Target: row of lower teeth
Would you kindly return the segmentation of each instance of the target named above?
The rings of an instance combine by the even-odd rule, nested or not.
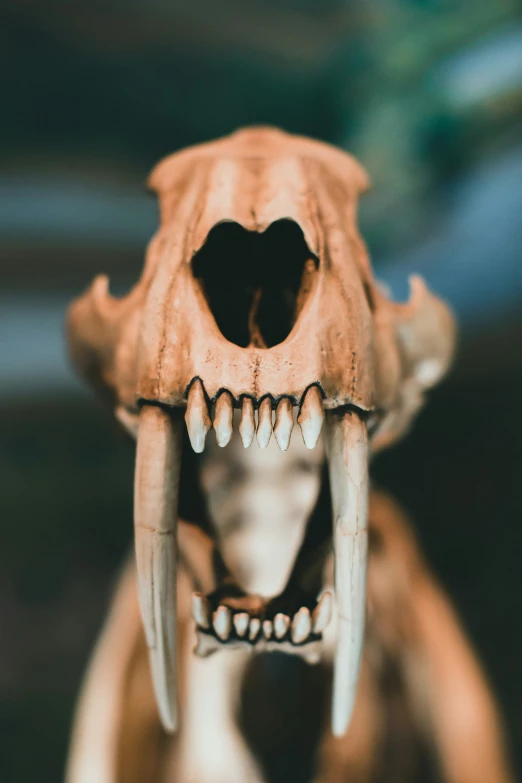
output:
[[[230,637],[233,626],[238,637],[254,642],[261,634],[267,640],[273,639],[282,640],[289,633],[292,643],[300,644],[306,641],[310,634],[318,634],[322,633],[330,621],[332,608],[332,595],[328,592],[324,592],[312,613],[307,607],[301,607],[292,618],[282,613],[276,614],[273,620],[252,617],[246,612],[233,613],[229,607],[221,605],[211,614],[207,599],[199,593],[193,593],[192,610],[193,618],[200,629],[208,630],[212,627],[217,637],[223,641],[227,641]]]
[[[259,448],[266,449],[273,434],[281,450],[285,451],[289,448],[292,430],[294,425],[292,399],[283,396],[274,407],[271,397],[264,397],[257,412],[257,425],[253,398],[243,397],[240,402],[241,417],[239,427],[239,431],[244,447],[248,449],[256,435]],[[197,378],[192,384],[189,391],[185,419],[191,444],[195,452],[199,453],[203,452],[207,433],[213,427],[216,433],[217,444],[221,447],[227,446],[232,436],[233,428],[234,399],[228,391],[222,391],[217,398],[212,421],[202,382]],[[297,420],[302,432],[303,439],[307,448],[311,449],[315,447],[321,431],[324,415],[322,396],[319,388],[315,385],[306,390]]]

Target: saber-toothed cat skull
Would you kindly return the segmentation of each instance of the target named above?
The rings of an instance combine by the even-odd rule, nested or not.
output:
[[[177,725],[176,596],[178,497],[184,417],[194,452],[203,452],[208,431],[214,426],[218,445],[226,447],[232,435],[235,413],[244,447],[249,447],[257,433],[258,446],[265,449],[273,433],[282,452],[288,450],[296,411],[306,448],[315,449],[326,416],[325,438],[332,506],[337,624],[332,716],[333,733],[344,734],[352,711],[364,630],[369,454],[402,436],[422,403],[422,393],[444,375],[452,355],[455,330],[450,311],[415,277],[409,304],[393,304],[376,284],[356,223],[357,198],[369,183],[363,170],[352,157],[328,145],[267,128],[253,128],[170,156],[156,167],[149,182],[160,199],[161,225],[150,245],[142,278],[125,298],[117,299],[109,295],[107,278],[99,277],[69,311],[71,353],[79,370],[108,396],[120,420],[137,433],[135,496],[135,534],[140,601],[158,705],[164,726],[172,731]],[[243,611],[233,619],[220,606],[214,619],[213,643],[225,646],[232,641],[262,649],[300,650],[304,640],[320,641],[329,598],[318,605],[312,618],[303,611],[292,633],[285,613],[279,611],[263,632],[257,610]],[[196,599],[194,610],[201,633],[210,627],[204,598]]]

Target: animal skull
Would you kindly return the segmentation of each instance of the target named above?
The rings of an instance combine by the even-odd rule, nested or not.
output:
[[[456,332],[447,306],[431,294],[419,277],[411,279],[412,295],[408,304],[392,303],[377,285],[355,221],[358,195],[369,186],[365,172],[352,157],[330,146],[269,128],[253,128],[170,156],[156,167],[149,182],[160,198],[161,224],[149,247],[143,275],[128,295],[118,300],[109,294],[107,277],[97,277],[89,290],[70,307],[69,322],[71,353],[79,371],[107,397],[121,422],[137,435],[135,491],[135,537],[140,600],[157,701],[164,726],[174,731],[177,721],[176,622],[176,587],[179,479],[182,459],[183,413],[193,451],[204,452],[207,433],[213,426],[219,447],[228,445],[236,420],[244,447],[249,447],[255,437],[264,450],[273,434],[282,452],[288,450],[296,412],[306,448],[318,448],[323,421],[332,505],[337,623],[332,716],[334,734],[345,733],[352,710],[364,632],[369,455],[397,440],[407,429],[423,401],[423,393],[443,376],[451,360]],[[229,609],[219,606],[210,629],[207,598],[196,594],[193,609],[202,639],[209,648],[235,643],[299,653],[304,638],[320,641],[332,598],[326,592],[311,617],[308,609],[296,614],[291,630],[284,612],[260,625],[255,596],[245,596],[233,627]]]

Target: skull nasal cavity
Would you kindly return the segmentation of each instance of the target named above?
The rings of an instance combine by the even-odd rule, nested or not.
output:
[[[271,224],[264,233],[251,232],[234,222],[220,223],[211,230],[204,245],[192,258],[193,276],[198,280],[219,329],[227,340],[242,347],[252,346],[268,348],[284,341],[290,332],[312,288],[318,264],[317,259],[309,250],[300,227],[292,220],[281,220]]]

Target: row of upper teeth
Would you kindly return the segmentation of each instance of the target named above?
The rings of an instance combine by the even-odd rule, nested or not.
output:
[[[273,639],[281,641],[287,638],[294,644],[301,644],[307,641],[311,634],[319,634],[324,631],[331,619],[332,605],[332,594],[325,591],[312,613],[307,607],[301,607],[292,617],[282,613],[276,614],[273,619],[266,619],[262,620],[243,611],[234,613],[228,606],[220,605],[212,614],[207,599],[199,593],[193,593],[192,608],[193,617],[199,629],[208,630],[212,628],[218,638],[225,642],[230,638],[234,628],[237,638],[248,640],[253,643],[262,638],[269,640]]]
[[[240,418],[239,431],[244,447],[248,448],[252,443],[255,436],[261,449],[266,449],[273,434],[281,450],[285,451],[289,448],[292,430],[294,426],[293,403],[289,397],[281,397],[275,405],[272,398],[267,396],[262,399],[256,412],[254,401],[251,397],[243,396],[235,406],[233,396],[227,391],[222,391],[216,399],[211,419],[212,406],[209,405],[202,382],[197,378],[191,385],[188,395],[185,419],[191,444],[195,452],[199,453],[203,452],[208,431],[213,427],[215,431],[218,445],[223,448],[230,442],[233,430],[234,407],[239,407],[241,412]],[[301,429],[305,445],[311,450],[315,447],[320,434],[324,418],[323,398],[320,389],[315,385],[308,388],[304,395],[297,419]]]

